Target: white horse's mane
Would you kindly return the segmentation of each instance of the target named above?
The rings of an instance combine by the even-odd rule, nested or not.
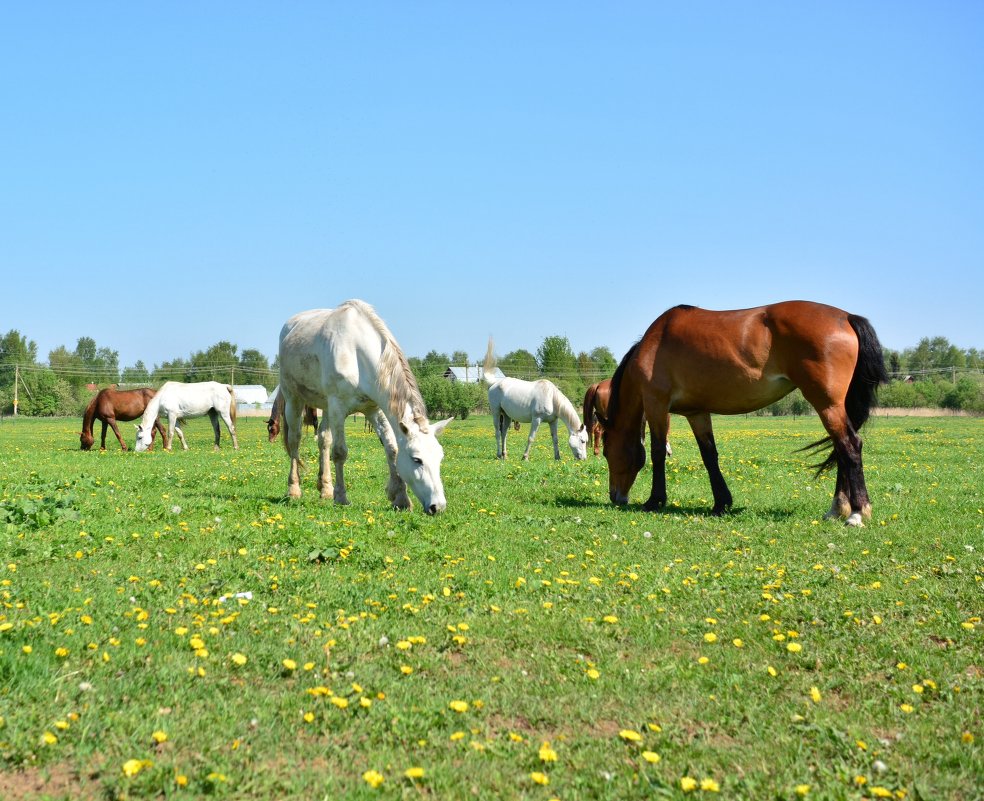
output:
[[[381,389],[388,395],[390,411],[398,419],[402,418],[405,408],[409,405],[414,421],[425,433],[428,429],[428,421],[426,408],[417,383],[407,359],[387,326],[370,305],[361,300],[353,299],[340,304],[339,309],[348,307],[362,314],[382,338],[384,345],[378,365],[378,377]]]

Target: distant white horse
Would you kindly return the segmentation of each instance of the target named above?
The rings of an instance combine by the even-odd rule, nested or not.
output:
[[[188,448],[181,426],[185,419],[209,415],[215,435],[214,449],[218,451],[220,438],[219,417],[223,420],[231,436],[234,448],[239,450],[235,427],[236,413],[235,397],[231,386],[215,381],[191,383],[169,381],[164,384],[149,402],[137,427],[136,451],[146,451],[152,442],[153,423],[162,415],[167,417],[168,427],[165,449],[171,450],[175,432],[182,442],[183,450]]]
[[[288,496],[300,498],[299,469],[299,447],[301,435],[301,413],[305,405],[324,410],[318,430],[320,497],[333,497],[336,503],[348,504],[343,468],[347,455],[344,428],[346,416],[356,410],[369,417],[386,453],[390,471],[387,495],[395,508],[410,508],[412,504],[405,490],[408,484],[429,515],[447,508],[440,472],[443,451],[437,437],[451,420],[429,423],[419,389],[406,358],[388,329],[369,304],[351,299],[335,309],[312,310],[292,316],[282,327],[279,346],[280,388],[284,400],[283,429],[284,443],[290,457]],[[329,452],[336,472],[334,489],[328,464]]]
[[[493,371],[496,365],[493,342],[490,337],[483,368],[483,377],[489,385],[488,396],[496,434],[497,457],[503,459],[507,457],[506,436],[511,420],[531,423],[530,432],[523,459],[528,460],[530,450],[540,423],[546,421],[549,425],[553,442],[555,459],[560,460],[557,422],[559,417],[564,422],[569,432],[568,443],[576,460],[585,460],[587,451],[588,433],[573,405],[551,381],[542,379],[533,382],[507,377],[497,380]]]

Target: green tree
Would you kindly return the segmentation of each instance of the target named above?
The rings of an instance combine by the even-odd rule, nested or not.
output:
[[[152,381],[150,374],[142,360],[138,360],[133,366],[124,369],[122,375],[122,382],[128,384],[148,384]]]
[[[237,353],[237,346],[227,341],[220,341],[206,350],[197,352],[192,355],[190,361],[190,370],[194,376],[193,381],[217,381],[225,383],[236,382],[235,371],[239,364],[239,359]]]
[[[152,372],[152,382],[159,385],[167,381],[194,381],[199,379],[194,378],[190,363],[186,360],[179,357],[155,366]]]
[[[256,349],[247,349],[242,352],[239,361],[239,368],[243,375],[241,379],[237,378],[238,383],[256,383],[261,384],[269,391],[275,387],[278,381],[278,376],[271,368],[266,356]]]
[[[539,367],[536,357],[527,350],[520,349],[511,352],[499,360],[498,366],[506,376],[529,380],[533,380],[539,376]]]
[[[15,376],[15,366],[27,367],[37,365],[37,343],[22,336],[19,331],[12,329],[0,338],[0,388],[4,389],[13,388]]]

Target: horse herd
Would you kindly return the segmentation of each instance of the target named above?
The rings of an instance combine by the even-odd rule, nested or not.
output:
[[[530,432],[523,458],[527,459],[539,424],[550,426],[555,458],[559,459],[558,420],[566,425],[574,458],[585,459],[590,441],[597,456],[601,441],[609,472],[609,497],[614,504],[627,505],[629,491],[646,461],[645,428],[650,432],[652,487],[643,509],[656,512],[667,504],[665,472],[670,412],[687,418],[711,482],[714,515],[726,513],[734,501],[720,469],[710,415],[748,413],[767,406],[797,388],[817,412],[827,434],[806,449],[831,451],[818,467],[818,473],[836,466],[835,490],[828,517],[844,517],[848,525],[860,526],[872,511],[864,477],[859,432],[874,405],[878,386],[888,380],[874,327],[864,318],[814,301],[789,301],[742,310],[715,312],[681,304],[662,313],[624,356],[612,377],[589,387],[584,399],[583,416],[553,383],[544,379],[533,382],[495,375],[494,345],[490,338],[484,367],[499,459],[507,457],[506,438],[510,422],[530,422]],[[361,411],[383,445],[389,468],[387,497],[398,510],[412,508],[408,487],[429,515],[441,512],[447,505],[440,473],[443,451],[438,438],[451,419],[431,423],[409,363],[387,326],[367,303],[352,299],[333,309],[310,310],[293,316],[283,325],[279,339],[280,382],[268,428],[271,441],[280,433],[289,456],[288,497],[300,498],[299,459],[302,419],[316,427],[319,458],[318,486],[321,497],[348,504],[344,474],[346,457],[345,418]],[[126,449],[116,421],[138,420],[136,451],[148,450],[159,432],[167,449],[176,433],[187,450],[180,422],[190,417],[209,415],[218,449],[221,418],[237,448],[235,399],[230,386],[216,382],[166,382],[158,391],[102,389],[85,410],[81,449],[92,448],[94,420],[101,420],[103,449],[108,424]],[[320,425],[314,409],[323,409]]]

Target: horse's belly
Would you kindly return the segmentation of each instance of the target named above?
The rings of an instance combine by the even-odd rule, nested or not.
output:
[[[690,414],[707,413],[728,415],[751,413],[775,402],[786,396],[794,388],[794,384],[784,377],[745,382],[735,381],[702,387],[700,392],[682,392],[671,399],[670,412],[686,416]]]

